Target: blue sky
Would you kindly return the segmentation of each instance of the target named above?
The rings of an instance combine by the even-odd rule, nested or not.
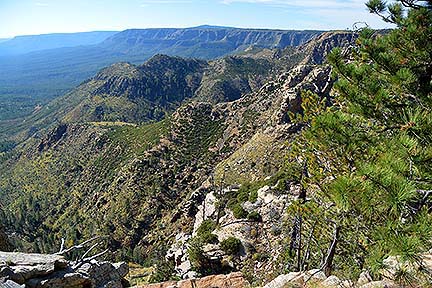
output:
[[[352,26],[356,21],[364,21],[374,28],[384,28],[389,26],[375,16],[368,13],[364,5],[365,0],[0,0],[0,39],[20,35],[28,35],[61,32],[74,32],[104,30],[122,30],[130,28],[171,27],[190,27],[205,24],[251,28],[304,29],[320,29],[324,30],[339,29],[345,29]]]

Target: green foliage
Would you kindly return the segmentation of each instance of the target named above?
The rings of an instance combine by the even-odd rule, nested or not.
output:
[[[258,213],[260,212],[255,211],[250,212],[247,216],[247,219],[253,221],[257,222],[261,222],[262,220],[262,216]]]
[[[228,237],[228,238],[221,241],[220,246],[221,248],[226,254],[231,255],[236,255],[239,253],[241,246],[241,241],[238,239],[234,237]]]
[[[231,209],[235,218],[237,219],[241,219],[246,218],[248,214],[246,210],[240,205],[242,204],[237,203],[231,207]]]
[[[215,271],[216,271],[213,266],[212,264],[213,264],[210,258],[204,253],[203,248],[203,243],[197,238],[193,238],[189,241],[188,254],[189,258],[191,262],[192,268],[193,270],[202,274],[202,275],[206,275],[210,274]]]
[[[216,227],[216,223],[209,219],[205,219],[201,224],[197,230],[197,238],[201,243],[205,244],[209,243],[214,244],[218,243],[218,237],[214,234],[212,234]]]
[[[400,1],[386,6],[385,1],[371,0],[367,5],[371,12],[378,14],[386,21],[396,24],[397,28],[383,35],[369,29],[361,31],[355,48],[349,53],[338,48],[333,50],[328,59],[338,80],[335,85],[337,94],[332,107],[326,108],[318,97],[310,93],[303,93],[303,115],[291,115],[294,121],[301,122],[308,127],[303,131],[300,141],[293,146],[289,165],[298,180],[318,205],[309,210],[310,204],[299,204],[293,211],[303,222],[303,237],[325,247],[333,238],[328,223],[324,223],[315,215],[326,216],[341,232],[337,239],[339,244],[332,268],[338,268],[342,274],[354,277],[365,268],[376,274],[383,268],[383,260],[389,256],[398,256],[403,263],[415,263],[421,253],[431,248],[432,225],[424,224],[432,219],[428,206],[423,198],[425,191],[432,191],[432,170],[430,165],[432,141],[430,126],[432,122],[432,84],[431,80],[432,54],[432,12],[419,1]],[[323,256],[315,246],[308,262],[316,262]],[[407,283],[412,275],[400,274],[401,282]]]
[[[159,142],[160,138],[164,136],[168,133],[170,124],[168,118],[161,121],[154,123],[137,126],[131,125],[126,125],[114,126],[108,134],[109,139],[115,144],[122,145],[129,148],[130,152],[136,154],[134,155],[139,155],[145,152],[149,148]],[[101,123],[109,126],[109,123]]]
[[[252,257],[252,258],[254,261],[263,262],[268,260],[271,259],[271,255],[270,255],[267,253],[254,253]]]
[[[0,153],[5,152],[7,152],[11,150],[15,147],[16,143],[14,141],[10,141],[7,140],[0,142]]]
[[[252,189],[254,190],[250,191],[249,196],[248,198],[249,202],[254,203],[257,201],[258,197],[258,189]]]
[[[258,189],[265,185],[266,181],[258,181],[253,183],[247,182],[242,184],[238,190],[233,190],[223,195],[224,201],[229,209],[233,212],[234,217],[238,219],[243,219],[248,217],[248,212],[242,207],[242,203],[249,201],[253,203],[257,200],[258,195],[257,193]]]
[[[258,181],[253,183],[249,182],[243,183],[239,189],[237,197],[237,199],[239,203],[243,203],[247,201],[254,202],[256,201],[258,196],[257,191],[267,183],[264,181]]]
[[[158,283],[170,280],[180,280],[176,277],[174,277],[175,273],[175,268],[174,263],[169,262],[161,260],[156,266],[156,270],[151,274],[149,281],[151,283]]]

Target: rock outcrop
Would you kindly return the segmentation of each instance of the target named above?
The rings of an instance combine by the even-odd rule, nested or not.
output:
[[[126,263],[121,263],[99,262],[94,260],[78,265],[74,262],[67,261],[63,256],[40,254],[31,254],[4,252],[0,252],[0,287],[53,288],[120,288],[125,287],[127,282],[124,278],[128,273],[129,269]]]
[[[194,287],[205,288],[213,288],[217,287],[222,288],[243,288],[251,286],[239,271],[238,272],[225,275],[213,275],[197,279],[191,279],[179,281],[170,281],[161,283],[144,285],[135,287],[136,288],[190,288]]]

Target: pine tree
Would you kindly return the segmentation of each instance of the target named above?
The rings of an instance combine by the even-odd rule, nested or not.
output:
[[[349,270],[356,274],[365,268],[377,276],[385,268],[384,259],[390,256],[397,256],[403,267],[421,266],[421,254],[432,248],[432,206],[429,197],[432,191],[432,1],[399,0],[389,5],[380,0],[371,0],[366,4],[369,10],[397,27],[389,31],[375,31],[367,28],[360,31],[356,47],[349,51],[335,49],[328,57],[336,78],[334,106],[325,108],[322,100],[309,93],[304,94],[303,101],[304,114],[299,121],[303,121],[308,127],[303,132],[297,147],[293,147],[292,162],[308,163],[308,174],[302,184],[313,197],[328,220],[326,225],[333,236],[318,240],[328,242],[329,251],[325,255],[315,254],[327,260],[321,262],[327,274],[335,268]],[[413,273],[398,272],[400,282],[410,283]],[[324,210],[325,203],[331,207]]]

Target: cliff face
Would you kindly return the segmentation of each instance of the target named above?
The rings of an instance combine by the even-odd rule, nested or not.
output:
[[[174,29],[135,29],[127,30],[112,36],[103,42],[101,46],[116,50],[130,52],[144,49],[147,51],[187,57],[195,57],[209,59],[219,57],[236,51],[240,51],[250,46],[264,47],[269,48],[284,48],[288,46],[298,46],[305,43],[314,37],[320,35],[323,31],[303,31],[251,29],[223,28],[198,28]]]

